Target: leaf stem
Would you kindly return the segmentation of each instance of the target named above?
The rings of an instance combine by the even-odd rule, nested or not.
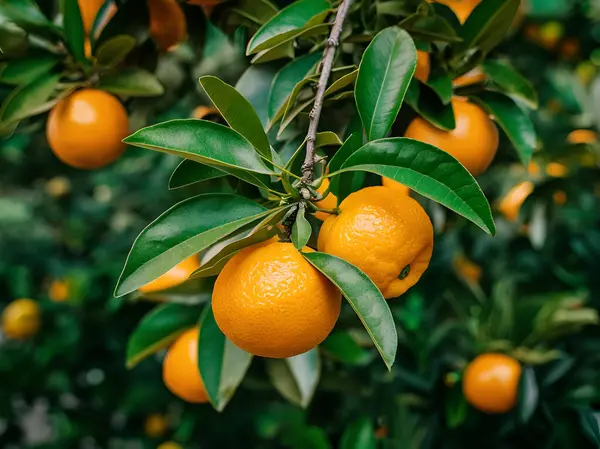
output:
[[[340,43],[339,40],[345,19],[351,4],[353,0],[342,0],[337,12],[330,35],[326,42],[321,63],[321,72],[317,87],[317,91],[315,96],[314,105],[309,115],[309,126],[306,141],[306,154],[304,162],[302,166],[302,180],[303,184],[308,184],[312,181],[314,176],[315,156],[315,147],[316,137],[326,89],[333,65],[336,50]],[[301,195],[305,200],[310,200],[312,195],[308,188],[303,187],[299,190]]]

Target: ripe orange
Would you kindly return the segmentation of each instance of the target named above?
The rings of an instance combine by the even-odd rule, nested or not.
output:
[[[558,190],[553,193],[553,201],[558,205],[562,205],[566,204],[567,200],[567,195],[565,191],[563,190]]]
[[[94,169],[102,167],[116,160],[124,152],[124,145],[121,141],[129,134],[129,123],[126,110],[115,97],[103,91],[94,89],[80,89],[59,102],[50,112],[46,127],[46,135],[51,148],[57,157],[65,163],[74,167],[82,169]]]
[[[530,181],[524,181],[512,187],[502,199],[499,204],[498,207],[499,212],[509,221],[516,221],[521,207],[530,194],[534,191],[534,184]]]
[[[210,115],[220,115],[218,110],[217,109],[213,107],[203,106],[197,106],[192,112],[192,117],[198,119],[202,119]]]
[[[452,82],[453,87],[456,88],[463,87],[484,82],[486,80],[486,76],[480,67],[475,67],[469,71],[455,78]]]
[[[558,178],[566,177],[568,174],[568,168],[564,164],[556,162],[551,162],[546,165],[545,170],[546,174],[551,177]]]
[[[155,40],[160,51],[167,51],[185,39],[187,35],[187,27],[185,15],[176,0],[148,0],[148,4],[150,19],[149,29],[151,37]]]
[[[96,17],[100,9],[104,3],[104,0],[78,0],[80,10],[84,28],[85,35],[89,35]]]
[[[57,279],[52,281],[50,285],[48,294],[51,300],[55,302],[64,302],[69,298],[70,290],[68,281],[61,279]]]
[[[406,186],[398,182],[388,178],[382,177],[382,186],[390,188],[394,190],[397,194],[402,195],[409,195],[410,193],[410,189]]]
[[[585,129],[578,129],[573,131],[568,135],[566,139],[568,143],[573,144],[589,144],[597,142],[598,138],[597,133],[591,130]]]
[[[1,321],[2,329],[5,335],[9,338],[24,340],[33,336],[38,332],[41,324],[40,312],[38,304],[34,300],[22,298],[13,301],[6,306],[2,312]]]
[[[181,262],[164,274],[147,284],[139,288],[139,291],[143,293],[150,293],[165,290],[176,286],[186,281],[193,272],[197,270],[200,266],[197,256],[194,255]]]
[[[453,264],[455,268],[462,278],[472,283],[479,283],[482,275],[482,271],[481,267],[463,255],[460,255],[454,258]]]
[[[499,413],[506,413],[516,405],[518,384],[521,373],[521,365],[513,358],[502,354],[488,353],[476,357],[466,368],[463,378],[463,392],[466,399],[472,406],[481,411],[492,414]]]
[[[166,386],[173,394],[190,403],[205,403],[209,401],[198,367],[198,341],[199,331],[196,327],[181,334],[169,349],[165,357],[163,364],[163,380]]]
[[[445,5],[449,7],[454,13],[462,25],[465,22],[475,8],[482,0],[437,0],[437,2]]]
[[[169,426],[169,422],[165,416],[161,414],[150,414],[146,419],[144,427],[146,435],[152,438],[158,438],[164,435],[167,430]]]
[[[331,282],[307,261],[302,256],[291,243],[271,241],[246,248],[229,260],[219,275],[214,286],[212,305],[215,319],[220,329],[234,344],[255,355],[273,358],[286,358],[301,354],[315,347],[327,337],[336,323],[341,307],[341,294]],[[311,248],[304,248],[304,252],[311,252]]]
[[[174,442],[165,442],[158,446],[157,449],[182,449],[184,448],[180,445]]]
[[[316,206],[322,209],[335,209],[337,206],[337,198],[334,194],[330,192],[326,197],[319,201],[315,202]],[[323,194],[329,189],[330,182],[328,178],[324,178],[320,186],[317,190],[318,193]],[[319,220],[323,221],[331,214],[324,212],[318,211],[313,214]]]
[[[455,130],[447,131],[438,129],[419,116],[412,121],[406,131],[405,136],[436,146],[452,155],[475,176],[482,174],[488,168],[495,156],[499,142],[498,130],[493,122],[482,108],[460,97],[453,97],[452,102],[456,124]]]
[[[416,69],[414,75],[415,78],[424,83],[428,82],[428,78],[430,73],[430,54],[424,51],[417,50],[417,62]]]
[[[350,194],[339,206],[340,214],[326,219],[321,228],[318,240],[318,249],[346,260],[359,268],[368,275],[381,291],[386,299],[400,296],[416,283],[428,266],[433,251],[433,229],[430,219],[418,202],[408,196],[399,195],[391,188],[375,185]]]

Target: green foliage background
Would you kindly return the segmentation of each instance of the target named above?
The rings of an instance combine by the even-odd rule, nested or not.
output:
[[[166,208],[194,192],[237,188],[219,178],[188,188],[187,192],[165,188],[180,159],[131,147],[117,163],[96,172],[77,171],[60,163],[47,148],[42,120],[25,120],[10,138],[0,141],[0,307],[19,297],[35,297],[43,309],[42,331],[28,343],[0,339],[0,446],[4,448],[155,447],[164,440],[176,440],[186,448],[219,447],[285,448],[428,448],[599,447],[600,337],[597,326],[600,256],[598,144],[567,145],[567,134],[577,128],[597,128],[599,92],[595,71],[600,62],[600,5],[593,1],[531,0],[525,21],[493,54],[508,58],[539,91],[540,107],[533,115],[542,148],[533,156],[543,173],[537,177],[518,164],[510,143],[504,138],[493,166],[479,181],[493,206],[518,182],[533,179],[536,188],[524,204],[517,222],[510,222],[494,211],[498,234],[493,238],[432,202],[426,206],[436,228],[436,246],[432,264],[420,283],[401,299],[392,302],[392,311],[400,326],[400,345],[394,369],[388,373],[361,332],[336,331],[324,344],[320,381],[312,402],[304,409],[288,402],[269,381],[289,378],[257,359],[229,406],[219,414],[208,405],[190,406],[174,398],[161,384],[161,352],[128,371],[125,366],[127,338],[138,322],[155,304],[133,295],[115,300],[112,291],[132,242],[140,230]],[[172,52],[158,56],[150,46],[143,51],[166,93],[159,97],[130,99],[132,129],[169,119],[189,117],[194,107],[210,103],[195,79],[213,73],[234,86],[249,64],[244,54],[245,35],[230,20],[225,6],[216,10],[214,25],[207,22],[199,8],[185,6],[191,40]],[[491,350],[509,351],[526,365],[516,409],[506,416],[489,417],[468,407],[460,390],[460,376],[465,365],[478,353]],[[42,407],[41,421],[51,429],[49,439],[27,441],[25,417]],[[171,426],[159,439],[146,436],[143,426],[148,414],[166,414]],[[465,278],[453,263],[462,254],[481,266],[483,275],[479,283]],[[59,304],[49,299],[49,284],[56,279],[67,280],[72,289],[68,301]],[[568,167],[568,175],[557,179],[543,172],[548,162],[560,162]],[[572,38],[580,48],[572,55],[561,49]],[[0,99],[5,100],[13,87],[0,82]],[[278,386],[290,399],[299,396],[292,386]],[[280,66],[275,63],[257,69],[264,77]],[[556,191],[565,191],[566,204],[555,202]],[[172,293],[171,299],[191,298],[184,291]],[[44,11],[50,11],[52,1],[39,2]],[[353,322],[355,316],[341,316],[342,322]],[[385,426],[389,438],[381,438]]]

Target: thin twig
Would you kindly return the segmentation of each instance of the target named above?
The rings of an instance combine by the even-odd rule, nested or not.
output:
[[[317,87],[317,91],[315,97],[314,105],[309,115],[309,126],[306,141],[306,154],[304,162],[302,166],[302,181],[304,185],[312,182],[314,174],[315,156],[315,142],[326,89],[333,65],[335,54],[340,42],[339,41],[345,19],[352,1],[353,0],[343,0],[338,9],[333,25],[331,33],[326,43],[321,65],[321,72]],[[306,200],[311,199],[311,194],[309,189],[303,186],[300,190],[301,196]]]

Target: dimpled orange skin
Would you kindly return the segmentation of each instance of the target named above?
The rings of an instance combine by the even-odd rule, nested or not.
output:
[[[318,239],[318,250],[344,259],[355,265],[368,275],[381,291],[385,298],[392,298],[400,296],[416,283],[428,266],[433,251],[433,229],[430,219],[418,202],[408,196],[400,196],[392,189],[380,185],[363,189],[350,195],[339,205],[340,215],[328,217],[322,225]],[[401,272],[410,264],[410,271],[404,279],[399,279]]]
[[[197,270],[200,266],[197,256],[195,255],[181,262],[158,278],[139,288],[139,291],[143,293],[148,293],[160,291],[176,286],[186,281],[193,272]]]
[[[151,36],[155,41],[160,51],[164,52],[175,46],[186,38],[187,34],[187,26],[185,16],[182,9],[176,0],[148,0],[149,15],[150,17],[149,31]]]
[[[34,336],[39,330],[41,323],[39,306],[33,299],[22,298],[13,301],[4,308],[1,318],[1,324],[4,334],[9,338],[24,340]]]
[[[437,0],[437,3],[443,4],[449,7],[454,13],[457,17],[460,23],[464,24],[467,19],[475,8],[482,0]]]
[[[325,209],[335,209],[337,206],[337,198],[334,194],[330,192],[326,197],[319,201],[315,202],[315,204],[318,208]],[[323,194],[329,189],[330,182],[328,178],[324,178],[320,186],[317,190],[318,193]],[[318,220],[324,221],[331,214],[324,212],[318,211],[313,214]]]
[[[301,354],[315,347],[329,335],[339,316],[341,305],[341,293],[327,278],[302,257],[301,253],[290,243],[271,242],[263,245],[253,245],[241,251],[228,261],[216,280],[213,292],[212,306],[216,322],[223,333],[237,346],[255,355],[272,358],[286,358]],[[311,248],[304,248],[303,252],[313,252]]]
[[[208,402],[208,396],[197,365],[198,355],[198,339],[199,331],[196,327],[181,334],[169,349],[165,357],[163,364],[163,380],[165,385],[173,394],[186,401],[192,403],[204,403]]]
[[[80,89],[59,102],[50,112],[46,127],[46,135],[51,148],[57,157],[67,164],[80,169],[97,169],[112,163],[123,153],[125,146],[121,141],[129,134],[129,123],[126,111],[120,102],[113,96],[103,91],[94,89]]]
[[[455,130],[447,131],[438,129],[419,116],[412,121],[406,131],[405,136],[433,145],[445,151],[453,156],[475,176],[482,174],[489,166],[493,160],[499,144],[499,135],[496,126],[482,108],[466,100],[455,96],[452,101],[456,125]]]
[[[513,358],[503,354],[490,353],[477,356],[466,368],[463,378],[463,393],[467,401],[475,408],[485,413],[494,414],[505,413],[511,410],[516,404],[519,379],[521,374],[521,365]]]

